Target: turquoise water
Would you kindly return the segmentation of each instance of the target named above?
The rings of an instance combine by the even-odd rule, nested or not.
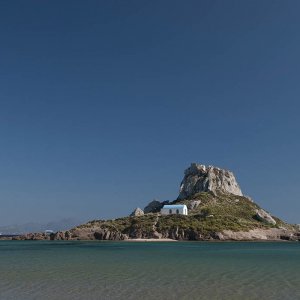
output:
[[[174,242],[169,243],[107,242],[68,242],[0,241],[0,299],[114,299],[244,299],[259,299],[263,300],[272,299],[300,299],[300,243],[228,243]]]

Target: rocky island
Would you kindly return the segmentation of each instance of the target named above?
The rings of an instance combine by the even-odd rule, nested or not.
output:
[[[295,225],[288,224],[264,210],[251,199],[243,194],[232,172],[215,167],[192,163],[190,167],[186,169],[181,184],[178,198],[173,201],[160,202],[155,200],[149,203],[144,209],[136,208],[130,216],[111,220],[94,220],[66,231],[62,231],[48,235],[44,233],[34,233],[12,238],[24,240],[125,240],[148,239],[163,239],[206,241],[217,240],[221,241],[232,240],[240,241],[261,240],[278,240],[300,241],[300,229]],[[188,208],[188,215],[161,215],[160,211],[164,204],[185,204]]]

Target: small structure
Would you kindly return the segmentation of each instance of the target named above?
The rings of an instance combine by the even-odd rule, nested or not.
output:
[[[179,204],[177,205],[164,205],[162,209],[161,208],[161,213],[162,215],[179,214],[184,215],[188,215],[188,210],[186,205]]]

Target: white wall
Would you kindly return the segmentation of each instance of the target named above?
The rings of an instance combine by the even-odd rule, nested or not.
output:
[[[170,213],[170,209],[172,210],[172,213],[170,214],[177,214],[177,209],[179,210],[179,214],[185,215],[189,214],[187,212],[187,208],[185,207],[181,207],[183,208],[163,208],[161,210],[161,214],[164,215],[169,215]]]

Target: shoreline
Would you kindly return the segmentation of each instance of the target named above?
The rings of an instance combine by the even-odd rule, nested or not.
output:
[[[35,242],[39,241],[44,242],[126,242],[139,242],[143,243],[152,242],[156,243],[159,242],[180,242],[211,243],[231,243],[229,242],[237,243],[242,242],[251,243],[255,242],[256,243],[269,243],[267,242],[276,243],[296,243],[300,241],[296,240],[274,239],[230,239],[220,240],[216,239],[198,240],[178,240],[167,238],[155,239],[157,238],[133,238],[121,240],[114,240],[80,239],[61,240],[39,239],[23,239],[1,238],[0,236],[0,241],[14,241],[18,242],[21,241],[31,242],[29,241]]]
[[[167,238],[158,239],[152,238],[147,239],[143,238],[135,238],[137,239],[132,239],[122,240],[125,242],[177,242],[180,240],[176,240]]]

